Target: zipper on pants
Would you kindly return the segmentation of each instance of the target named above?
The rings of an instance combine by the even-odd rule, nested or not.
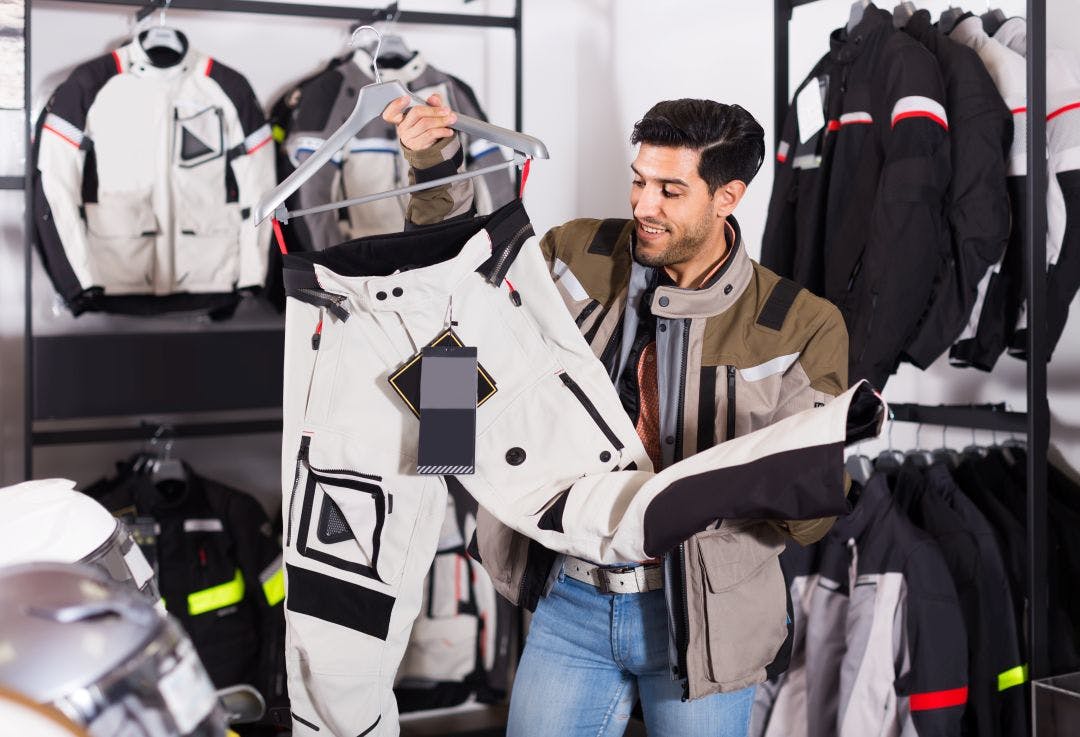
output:
[[[286,532],[286,548],[291,545],[295,499],[300,479],[301,467],[307,464],[310,444],[311,436],[307,435],[303,435],[301,441],[300,448],[298,453],[293,486],[290,496],[288,522],[288,528]]]

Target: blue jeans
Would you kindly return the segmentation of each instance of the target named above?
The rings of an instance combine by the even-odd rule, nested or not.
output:
[[[747,737],[755,687],[683,702],[681,682],[672,680],[669,664],[667,614],[663,589],[641,594],[607,594],[561,573],[551,590],[538,604],[512,689],[507,737],[617,737],[624,734],[635,699],[640,698],[648,737]]]

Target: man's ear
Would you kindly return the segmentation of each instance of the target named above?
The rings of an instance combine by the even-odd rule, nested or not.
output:
[[[725,218],[733,212],[747,191],[747,186],[742,180],[733,180],[720,186],[713,195],[714,206],[716,217]]]

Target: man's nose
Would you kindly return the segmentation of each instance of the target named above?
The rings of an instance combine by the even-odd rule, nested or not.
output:
[[[641,219],[659,216],[659,198],[656,193],[649,191],[646,187],[646,190],[641,192],[634,207],[634,214],[636,218]]]

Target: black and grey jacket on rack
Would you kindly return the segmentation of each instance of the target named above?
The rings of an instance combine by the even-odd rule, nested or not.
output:
[[[34,212],[38,248],[56,289],[74,314],[89,310],[145,314],[187,309],[223,310],[235,306],[241,291],[260,289],[266,281],[270,236],[269,223],[255,226],[250,213],[258,196],[274,185],[274,166],[270,127],[248,82],[239,73],[191,47],[181,33],[183,53],[154,49],[147,53],[139,39],[77,67],[52,96],[41,114],[34,151]]]
[[[1070,306],[1080,286],[1080,58],[1075,53],[1058,48],[1049,48],[1047,52],[1047,137],[1049,176],[1047,199],[1048,224],[1047,245],[1047,298],[1048,358],[1052,353],[1063,332]],[[995,32],[993,38],[1021,56],[1026,56],[1026,20],[1012,17]],[[1022,309],[1008,347],[1009,354],[1027,359],[1027,309]]]
[[[318,148],[352,113],[359,89],[375,81],[370,75],[371,55],[361,49],[285,94],[276,109],[291,108],[292,112],[276,134],[283,140],[284,164],[294,168]],[[294,210],[384,191],[405,185],[409,168],[403,157],[394,127],[379,118],[366,125],[332,160],[290,198],[289,208]],[[405,224],[406,197],[398,197],[313,215],[291,222],[289,252],[321,250],[352,238],[402,231]],[[476,118],[487,119],[473,91],[465,82],[428,64],[422,53],[417,52],[399,69],[379,66],[383,81],[397,80],[423,99],[437,92],[451,109]],[[496,171],[458,185],[473,194],[477,213],[486,214],[514,199],[513,183],[507,171]],[[486,140],[466,140],[453,166],[463,163],[471,170],[507,160],[501,148]]]
[[[985,275],[978,285],[976,301],[966,326],[950,351],[949,360],[952,365],[990,371],[1011,340],[1023,299],[1023,259],[1026,222],[1025,194],[1027,169],[1026,124],[1026,66],[1022,57],[987,35],[979,18],[973,16],[960,21],[949,34],[949,38],[974,50],[986,68],[1013,119],[1013,135],[1008,154],[1005,174],[1011,214],[1011,226],[1008,243],[1002,257]]]
[[[822,542],[811,567],[795,578],[792,586],[802,649],[792,657],[800,666],[786,673],[780,686],[758,690],[751,733],[755,737],[864,737],[868,735],[909,735],[913,737],[955,737],[961,734],[961,720],[968,698],[966,633],[955,588],[939,547],[930,536],[914,527],[895,506],[886,476],[876,473],[868,483],[852,513],[840,519]]]
[[[800,85],[798,94],[821,95],[824,124],[819,130],[801,130],[795,104],[788,116],[777,153],[776,175],[762,247],[762,264],[834,303],[843,314],[851,340],[849,370],[850,379],[867,379],[880,388],[895,369],[902,355],[918,334],[927,306],[934,302],[934,280],[950,257],[950,238],[943,212],[950,172],[950,150],[944,88],[934,55],[913,38],[892,28],[892,14],[870,5],[854,30],[837,29],[830,38],[831,48]]]
[[[709,283],[699,290],[678,289],[632,259],[633,220],[579,219],[553,229],[542,238],[541,249],[563,301],[591,348],[617,384],[647,334],[656,338],[662,462],[663,467],[826,402],[846,389],[847,333],[835,307],[750,260],[736,220],[729,219],[735,234],[729,258]],[[827,532],[833,518],[802,520],[724,520],[719,527],[695,534],[664,557],[665,587],[669,603],[672,665],[691,699],[757,684],[786,667],[790,632],[782,575],[777,558],[787,538],[809,545]],[[533,609],[561,561],[556,554],[504,525],[480,508],[474,552],[491,575],[497,590],[512,602]],[[415,194],[409,205],[409,221],[421,226],[469,211],[469,201],[443,189]],[[458,142],[453,137],[426,151],[406,153],[418,176],[452,157]],[[623,407],[636,416],[636,396]]]

